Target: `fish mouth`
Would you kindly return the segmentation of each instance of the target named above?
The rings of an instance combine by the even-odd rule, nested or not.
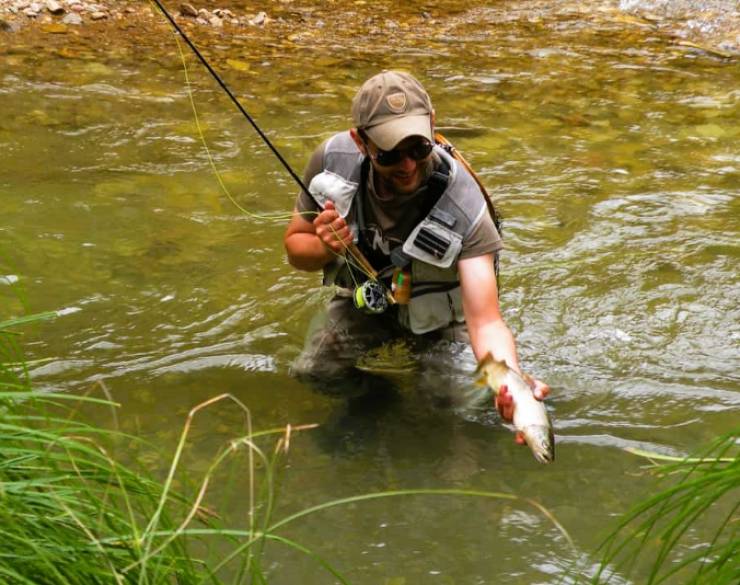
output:
[[[531,425],[522,430],[526,443],[530,448],[536,460],[540,463],[545,464],[553,462],[555,458],[554,439],[553,431],[550,427],[538,425]]]

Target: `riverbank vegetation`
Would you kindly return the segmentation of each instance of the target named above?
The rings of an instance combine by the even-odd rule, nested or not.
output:
[[[649,584],[671,582],[718,585],[733,584],[740,582],[740,467],[740,427],[732,432],[722,435],[703,448],[694,456],[683,459],[638,451],[635,453],[649,459],[655,467],[655,471],[663,480],[663,487],[652,496],[639,503],[622,518],[614,530],[598,549],[602,552],[600,568],[593,583],[610,583],[612,576],[630,574],[640,562],[648,566],[648,579],[642,582]],[[686,543],[686,538],[695,526],[702,523],[710,525],[715,535],[707,544],[692,547]]]
[[[390,497],[427,496],[470,497],[503,501],[535,509],[559,530],[567,542],[575,548],[567,532],[546,509],[536,502],[507,493],[458,489],[409,489],[363,494],[322,503],[276,519],[275,512],[278,490],[277,478],[292,435],[312,425],[253,431],[248,408],[232,396],[224,393],[191,409],[165,477],[122,464],[114,452],[124,444],[129,448],[155,449],[136,438],[86,423],[80,413],[81,407],[116,407],[110,399],[33,391],[17,328],[55,317],[53,312],[0,321],[0,534],[4,543],[0,558],[0,580],[27,584],[110,583],[120,584],[197,583],[268,583],[261,561],[266,542],[280,543],[307,555],[340,583],[350,583],[332,564],[302,544],[276,533],[286,525],[330,508]],[[244,414],[246,434],[227,442],[199,480],[189,480],[192,493],[188,498],[173,489],[194,420],[200,411],[220,401],[232,401]],[[217,513],[201,505],[217,472],[239,452],[246,453],[246,460],[231,462],[246,466],[246,481],[241,482],[240,493],[249,521],[245,528],[224,527]],[[273,440],[267,447],[257,443],[266,437]]]
[[[16,583],[176,583],[268,583],[259,560],[266,541],[280,542],[310,556],[341,583],[350,583],[335,567],[303,545],[276,534],[277,529],[303,517],[336,506],[385,497],[420,495],[444,495],[520,500],[512,494],[456,490],[405,490],[361,495],[318,505],[275,521],[273,517],[277,494],[276,472],[289,445],[291,433],[308,427],[252,431],[248,408],[229,395],[221,395],[194,408],[187,419],[168,472],[164,480],[121,464],[108,448],[138,440],[84,423],[78,415],[80,406],[114,407],[109,399],[34,392],[16,328],[54,317],[52,312],[0,322],[0,530],[4,544],[0,559],[0,577]],[[718,438],[695,457],[681,459],[636,452],[652,461],[663,460],[657,469],[662,478],[671,478],[669,485],[631,510],[598,549],[602,562],[591,582],[606,583],[630,573],[649,550],[658,550],[650,565],[648,583],[663,583],[678,574],[692,583],[731,584],[740,578],[737,497],[740,484],[737,431]],[[213,462],[194,491],[194,497],[186,498],[171,489],[197,412],[221,400],[232,400],[244,411],[246,435],[230,442]],[[239,449],[247,451],[249,475],[249,527],[237,530],[219,526],[218,516],[201,505],[215,471]],[[681,540],[695,524],[709,517],[716,527],[716,537],[705,546],[686,549]],[[278,436],[270,451],[257,445],[258,437]],[[218,561],[207,558],[213,543],[202,540],[218,538]],[[556,524],[568,541],[567,532],[539,504],[529,502]]]
[[[0,554],[0,581],[17,583],[153,583],[166,582],[191,583],[200,571],[180,540],[169,542],[156,556],[146,558],[156,543],[154,532],[174,528],[170,515],[185,504],[182,499],[171,497],[166,508],[161,505],[165,491],[161,484],[118,463],[109,453],[106,446],[116,439],[115,434],[79,421],[76,412],[81,403],[104,404],[104,400],[60,394],[38,394],[33,391],[19,342],[18,326],[49,318],[49,313],[0,322],[0,504],[0,532],[3,544]]]

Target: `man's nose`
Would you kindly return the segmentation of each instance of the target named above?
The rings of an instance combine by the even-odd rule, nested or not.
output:
[[[414,170],[417,164],[417,162],[410,156],[408,152],[404,152],[401,159],[400,164],[402,170],[406,172],[410,172]]]

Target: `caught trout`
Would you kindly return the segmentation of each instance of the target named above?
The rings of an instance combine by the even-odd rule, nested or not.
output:
[[[513,425],[521,433],[539,463],[548,463],[554,460],[554,439],[551,424],[543,402],[536,399],[529,384],[517,373],[509,368],[505,361],[496,361],[489,352],[479,364],[475,374],[480,374],[479,384],[489,386],[494,393],[498,394],[500,386],[506,385],[514,403]]]

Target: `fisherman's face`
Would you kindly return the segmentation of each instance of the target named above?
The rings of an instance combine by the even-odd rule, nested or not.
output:
[[[429,175],[432,148],[428,140],[418,136],[412,136],[402,140],[392,151],[382,151],[371,140],[367,140],[365,144],[375,172],[388,190],[397,194],[403,195],[413,193],[425,182]]]

